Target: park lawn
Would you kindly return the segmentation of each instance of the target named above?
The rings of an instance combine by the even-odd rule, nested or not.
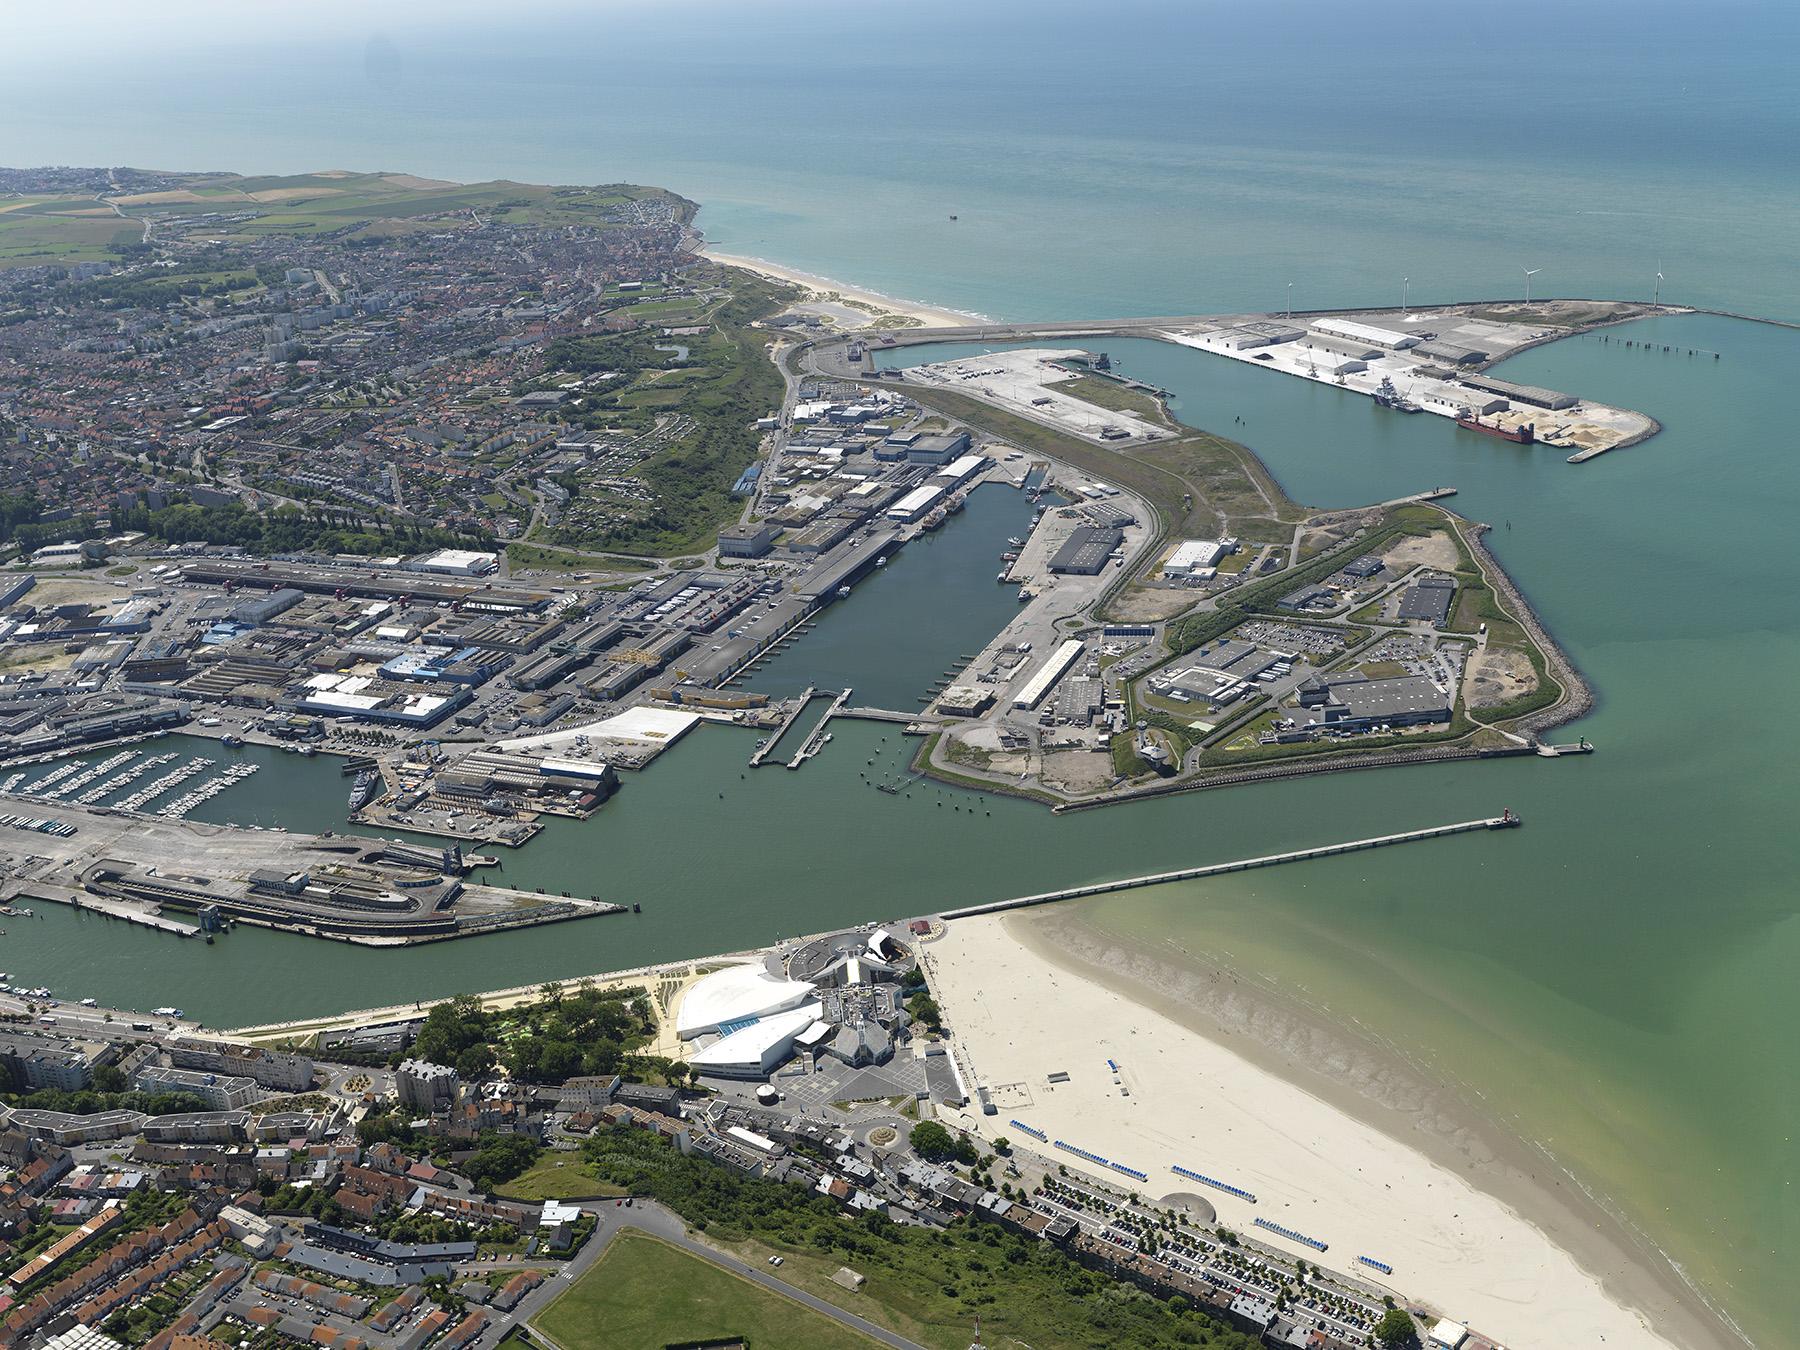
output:
[[[578,1153],[548,1152],[538,1158],[526,1172],[496,1188],[496,1194],[506,1199],[533,1202],[619,1196],[626,1194],[623,1188],[597,1179],[586,1170]]]
[[[533,1323],[566,1350],[660,1350],[669,1344],[739,1336],[752,1347],[780,1347],[784,1350],[831,1350],[846,1346],[871,1346],[875,1342],[830,1319],[648,1235],[628,1230],[620,1234],[600,1260]]]

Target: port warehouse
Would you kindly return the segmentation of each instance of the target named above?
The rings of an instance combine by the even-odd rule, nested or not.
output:
[[[1111,556],[1123,544],[1124,534],[1120,530],[1096,526],[1078,526],[1048,563],[1050,572],[1083,575],[1096,575],[1103,570]]]
[[[1485,375],[1463,375],[1460,380],[1465,386],[1522,403],[1550,410],[1564,410],[1576,407],[1579,401],[1575,396],[1535,386],[1525,385]]]
[[[1035,710],[1052,688],[1083,654],[1086,645],[1079,639],[1067,639],[1044,663],[1020,690],[1013,700],[1014,707],[1023,710]]]
[[[255,563],[225,559],[208,559],[182,563],[179,570],[185,580],[219,586],[240,585],[272,590],[290,588],[308,593],[356,595],[391,601],[447,602],[465,608],[504,613],[533,612],[548,606],[551,596],[540,592],[506,590],[436,579],[385,569],[371,569],[367,572],[291,563]]]
[[[1452,382],[1471,393],[1471,410],[1484,415],[1506,410],[1509,401],[1554,411],[1577,408],[1580,399],[1566,393],[1518,383],[1483,374],[1463,373],[1453,368],[1479,364],[1490,357],[1485,351],[1347,319],[1329,318],[1314,321],[1305,329],[1265,319],[1210,333],[1212,343],[1235,352],[1304,341],[1314,367],[1324,374],[1349,374],[1368,369],[1368,361],[1405,355],[1430,358],[1452,368],[1415,367],[1414,374]]]

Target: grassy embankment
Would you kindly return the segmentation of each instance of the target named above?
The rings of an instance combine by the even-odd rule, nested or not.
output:
[[[744,1176],[700,1156],[685,1157],[650,1132],[620,1128],[601,1131],[583,1149],[599,1175],[662,1202],[695,1228],[754,1263],[780,1253],[787,1282],[934,1350],[966,1350],[973,1318],[979,1316],[987,1343],[1069,1347],[1130,1346],[1150,1350],[1197,1346],[1247,1350],[1256,1342],[1175,1299],[1159,1299],[1076,1263],[1058,1248],[991,1222],[965,1220],[940,1231],[900,1225],[875,1215],[852,1220],[833,1203],[795,1186]],[[829,1279],[845,1264],[868,1278],[861,1290],[853,1294]]]
[[[798,1303],[648,1235],[629,1230],[618,1235],[600,1261],[538,1317],[533,1323],[565,1350],[662,1350],[666,1346],[736,1338],[753,1347],[781,1347],[785,1350],[832,1350],[844,1346],[874,1346],[875,1341]]]
[[[1216,537],[1227,533],[1249,542],[1289,543],[1295,525],[1308,516],[1305,508],[1292,501],[1248,448],[1213,433],[1185,430],[1167,440],[1121,450],[1100,447],[958,393],[914,387],[906,391],[920,403],[1025,450],[1039,452],[1128,489],[1155,507],[1163,537]]]
[[[590,429],[619,428],[642,434],[670,415],[688,419],[684,431],[629,472],[654,498],[642,503],[610,491],[583,470],[562,476],[574,498],[562,523],[535,536],[531,542],[666,557],[703,551],[720,527],[736,519],[742,503],[729,492],[740,474],[759,456],[761,435],[750,424],[781,403],[784,383],[768,355],[773,336],[750,325],[784,308],[794,292],[742,271],[696,268],[695,279],[728,282],[730,293],[700,309],[685,308],[680,317],[707,322],[708,332],[679,339],[688,349],[688,360],[677,365],[658,345],[673,345],[659,334],[663,319],[626,333],[559,340],[547,350],[545,373],[616,371],[621,375],[572,414],[571,423]]]

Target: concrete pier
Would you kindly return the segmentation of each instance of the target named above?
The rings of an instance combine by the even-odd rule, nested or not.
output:
[[[808,686],[799,696],[793,708],[749,759],[748,767],[759,767],[803,712],[816,692],[816,687]]]
[[[199,935],[199,928],[108,897],[80,893],[72,889],[41,883],[30,883],[29,888],[20,890],[13,903],[19,900],[32,900],[64,904],[183,938],[192,938]]]
[[[798,769],[807,760],[817,754],[822,747],[828,734],[828,726],[833,717],[839,714],[847,703],[852,691],[846,689],[837,694],[800,749],[787,763],[786,767],[791,770]]]
[[[1230,862],[1199,866],[996,901],[944,912],[940,918],[953,919],[1018,909],[1134,888],[1219,875],[1475,831],[1515,827],[1522,822],[1508,811],[1500,817],[1474,820]]]

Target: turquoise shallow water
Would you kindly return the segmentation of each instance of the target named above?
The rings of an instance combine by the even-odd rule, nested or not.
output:
[[[643,899],[644,915],[391,956],[244,932],[212,949],[190,948],[63,914],[12,926],[3,949],[15,975],[145,1005],[172,998],[214,1020],[529,980],[764,940],[777,933],[1488,812],[1511,804],[1527,829],[1100,903],[1095,914],[1124,930],[1169,932],[1305,991],[1439,1064],[1605,1187],[1768,1346],[1792,1343],[1800,1299],[1789,1273],[1800,1248],[1796,959],[1793,700],[1799,625],[1788,537],[1800,498],[1788,404],[1800,334],[1694,317],[1645,327],[1725,354],[1719,363],[1627,351],[1589,339],[1528,353],[1506,372],[1652,412],[1668,429],[1649,444],[1579,469],[1418,418],[1383,417],[1360,398],[1150,344],[1112,344],[1128,371],[1175,390],[1185,420],[1242,433],[1299,499],[1330,506],[1456,483],[1458,509],[1496,524],[1492,545],[1600,691],[1581,728],[1602,750],[1583,762],[1449,767],[1293,783],[1067,818],[927,787],[889,799],[858,776],[897,772],[899,740],[850,726],[806,770],[739,777],[750,739],[708,731],[638,778],[588,827],[557,827],[507,866],[514,881]],[[1667,299],[1800,319],[1792,224],[1800,215],[1800,90],[1789,76],[1800,14],[1778,3],[1517,5],[1439,17],[1395,0],[1352,6],[957,5],[928,0],[904,7],[582,6],[340,8],[160,7],[155,21],[92,22],[85,5],[12,16],[0,56],[0,162],[110,162],[273,171],[375,166],[452,177],[661,182],[706,203],[700,222],[720,246],[1003,318],[1280,307],[1396,302],[1405,275],[1415,299],[1518,295],[1528,265],[1540,293],[1646,296],[1660,267]],[[961,626],[898,651],[887,617],[958,611],[935,568],[986,526],[953,521],[935,543],[822,623],[810,657],[834,679],[894,693],[970,648]],[[256,778],[213,805],[316,827],[341,819],[341,782],[298,763]],[[768,678],[805,683],[805,647]],[[983,563],[970,604],[995,598]]]

